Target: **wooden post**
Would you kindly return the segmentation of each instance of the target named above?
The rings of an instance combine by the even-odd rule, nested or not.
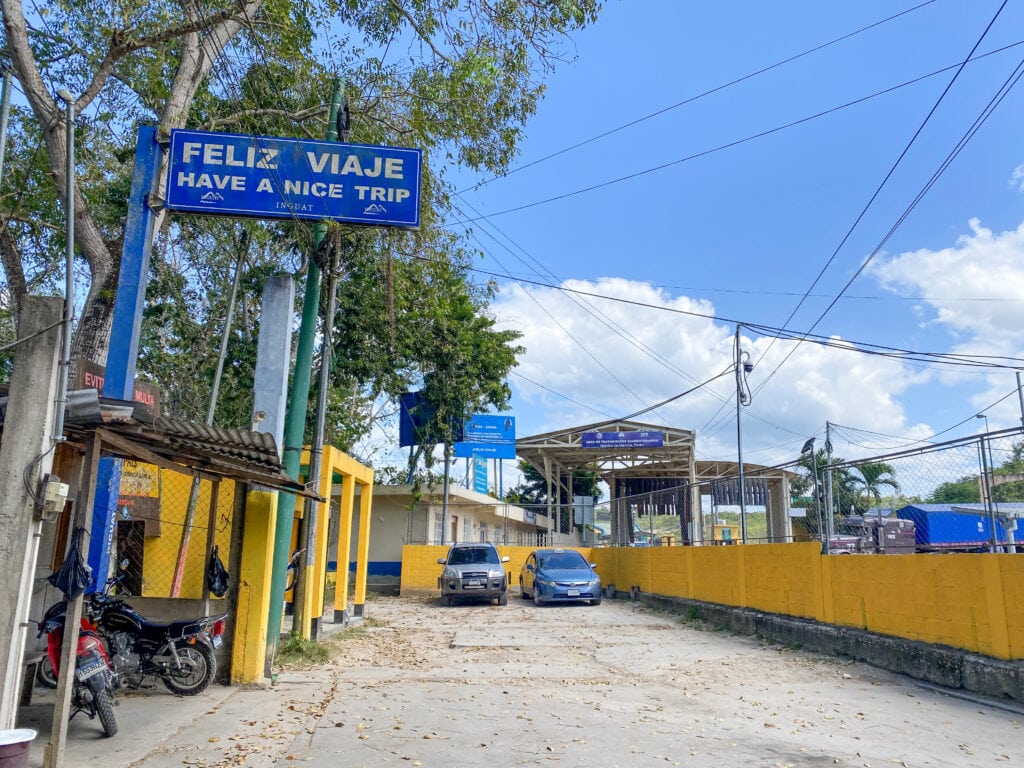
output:
[[[44,768],[62,768],[66,745],[68,725],[71,708],[71,698],[79,630],[83,607],[83,595],[68,602],[66,613],[64,633],[50,741],[44,751]],[[87,446],[83,480],[76,502],[76,514],[72,517],[71,536],[78,527],[84,530],[81,544],[82,553],[88,551],[89,535],[93,512],[94,489],[102,445],[101,437],[94,433]]]

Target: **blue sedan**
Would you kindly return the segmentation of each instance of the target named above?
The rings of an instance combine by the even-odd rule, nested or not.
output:
[[[601,601],[601,580],[594,570],[595,565],[588,562],[578,551],[563,549],[539,549],[532,552],[527,558],[520,574],[521,598],[526,599],[532,596],[534,603],[539,606],[545,603],[587,601],[592,605],[599,605]]]

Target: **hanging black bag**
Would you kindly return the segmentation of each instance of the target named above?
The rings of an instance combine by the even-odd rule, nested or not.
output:
[[[74,531],[67,553],[59,569],[48,577],[47,581],[62,592],[69,601],[83,594],[92,583],[92,568],[84,562],[81,554],[80,543],[84,529],[80,528]]]
[[[207,590],[217,597],[223,597],[226,593],[228,589],[229,574],[219,557],[218,547],[215,545],[212,549],[206,575],[207,581]]]

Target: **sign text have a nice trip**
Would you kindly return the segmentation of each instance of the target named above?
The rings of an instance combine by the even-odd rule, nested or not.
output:
[[[422,151],[414,149],[177,130],[171,132],[165,205],[169,209],[211,215],[281,218],[328,219],[353,223],[418,228]]]

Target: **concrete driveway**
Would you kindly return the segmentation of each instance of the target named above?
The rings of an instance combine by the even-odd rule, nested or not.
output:
[[[536,606],[513,598],[508,606],[470,605],[442,608],[434,598],[379,598],[366,604],[367,621],[361,628],[336,636],[336,660],[319,670],[285,672],[276,687],[266,690],[215,689],[194,700],[160,694],[125,699],[117,711],[122,733],[107,741],[76,727],[66,765],[99,768],[107,766],[301,766],[320,767],[577,765],[604,768],[667,765],[710,766],[1003,766],[1024,761],[1024,715],[1018,710],[962,699],[860,664],[808,654],[709,629],[622,599],[597,605]]]

